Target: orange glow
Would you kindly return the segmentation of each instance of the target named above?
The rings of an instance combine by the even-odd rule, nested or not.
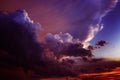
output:
[[[100,79],[103,80],[117,80],[115,79],[120,80],[120,67],[116,67],[116,68],[109,72],[93,73],[84,74],[80,74],[80,76],[76,77],[67,77],[57,78],[53,78],[39,79],[42,80],[81,80],[85,79],[89,80],[87,79],[94,80]]]
[[[118,68],[113,69],[113,71],[109,72],[95,73],[87,74],[82,74],[79,76],[97,76],[101,75],[105,76],[115,74],[120,75],[120,67],[116,67]]]

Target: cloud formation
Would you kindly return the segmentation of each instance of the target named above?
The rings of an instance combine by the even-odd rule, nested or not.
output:
[[[26,66],[30,67],[30,65],[35,64],[36,64],[37,61],[40,61],[40,57],[42,52],[42,49],[40,44],[37,40],[36,33],[36,27],[39,27],[39,24],[33,23],[27,15],[26,11],[24,10],[17,10],[17,11],[13,13],[5,12],[0,12],[0,39],[1,37],[0,42],[0,50],[2,55],[3,55],[1,59],[5,60],[4,59],[5,57],[6,62],[14,63],[18,65],[23,65],[21,66],[28,67]]]
[[[45,43],[46,47],[52,51],[57,57],[60,57],[60,55],[70,56],[79,57],[86,57],[84,56],[92,57],[92,53],[91,50],[83,48],[84,45],[83,45],[79,39],[74,39],[69,33],[65,33],[59,32],[61,33],[57,34],[54,35],[50,33],[48,34],[47,35],[45,39]]]
[[[98,61],[95,59],[91,59],[89,62],[88,58],[93,56],[92,51],[95,48],[92,46],[88,46],[88,48],[84,48],[85,43],[87,43],[94,38],[95,33],[96,33],[103,28],[99,25],[100,20],[110,9],[116,2],[115,1],[117,0],[102,1],[104,0],[95,0],[91,1],[85,0],[82,3],[82,0],[76,0],[76,2],[72,2],[74,0],[70,0],[70,2],[68,5],[68,0],[64,1],[61,1],[57,7],[58,7],[62,4],[63,4],[65,9],[62,13],[67,15],[66,17],[70,17],[69,25],[72,25],[67,27],[63,32],[63,33],[59,30],[58,34],[56,34],[48,33],[45,38],[45,41],[41,42],[38,41],[37,38],[36,30],[39,29],[40,25],[41,24],[35,23],[28,17],[27,11],[23,10],[18,10],[15,12],[0,12],[0,58],[2,69],[1,67],[1,72],[5,72],[14,73],[11,71],[7,71],[6,69],[13,67],[16,69],[11,68],[17,73],[21,72],[20,75],[25,75],[25,77],[28,77],[29,73],[31,75],[37,76],[35,75],[39,74],[39,77],[44,77],[59,76],[77,76],[79,73],[79,65],[76,66],[76,64],[80,64],[80,60],[76,63],[73,62],[75,61],[71,59],[71,60],[67,59],[62,61],[63,62],[58,62],[56,59],[50,60],[46,56],[52,57],[58,57],[61,55],[78,57],[81,56],[83,61],[87,61],[88,63],[91,61]],[[101,41],[96,44],[97,45],[102,46],[107,43],[105,41]],[[101,3],[97,6],[96,3]],[[74,14],[79,14],[76,16],[72,14]],[[77,5],[79,7],[76,7],[76,3]],[[71,17],[74,17],[73,20]],[[64,25],[63,27],[60,27],[63,29]],[[53,2],[49,3],[52,4],[52,3]],[[70,5],[73,4],[75,5]],[[61,9],[60,7],[59,10]]]

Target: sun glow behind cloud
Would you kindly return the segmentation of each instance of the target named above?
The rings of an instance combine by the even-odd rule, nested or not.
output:
[[[28,16],[26,11],[22,10],[16,10],[18,11],[11,13],[13,12],[1,12],[0,14],[3,16],[0,16],[2,27],[0,25],[1,34],[0,34],[2,38],[0,40],[4,40],[0,42],[2,43],[1,48],[7,50],[5,51],[1,51],[0,58],[2,55],[3,63],[5,62],[5,64],[10,63],[13,65],[17,64],[21,66],[23,73],[25,68],[26,71],[31,69],[36,73],[38,73],[42,75],[42,77],[45,76],[69,76],[77,75],[81,72],[94,71],[99,70],[97,65],[99,65],[99,63],[103,61],[104,64],[109,64],[109,61],[105,63],[103,58],[111,56],[111,58],[113,58],[119,55],[111,53],[111,50],[115,50],[114,53],[120,52],[118,50],[118,46],[114,49],[109,45],[113,45],[108,41],[109,42],[108,46],[106,46],[100,49],[99,50],[100,46],[96,48],[95,52],[98,52],[96,53],[92,52],[93,48],[91,45],[91,48],[87,48],[87,47],[92,39],[95,38],[96,33],[103,29],[103,25],[100,24],[102,17],[106,15],[116,3],[116,0],[95,0],[91,1],[85,0],[82,3],[82,0],[76,0],[76,2],[72,0],[64,0],[59,2],[59,0],[41,0],[36,4],[40,4],[32,8],[28,7],[27,7],[28,14],[30,11],[30,15],[36,20],[39,21],[43,28],[44,28],[43,32],[40,31],[36,33],[35,29],[39,28],[35,26],[40,26],[40,25],[33,22]],[[62,54],[64,59],[59,62],[59,59],[61,56]],[[71,56],[75,56],[73,60],[69,60],[70,55]],[[86,70],[84,70],[79,68],[84,68],[85,66],[89,66],[91,67],[86,67]],[[42,36],[44,39],[43,40],[39,41],[37,40],[41,38]],[[102,63],[102,69],[100,66],[100,70],[103,69],[104,71],[104,66]],[[95,74],[93,72],[93,75],[99,75],[96,71]],[[110,66],[115,66],[119,65],[116,63],[117,65],[113,64]],[[99,2],[101,4],[97,5],[95,5]],[[103,74],[108,74],[108,72],[107,72]],[[77,58],[79,55],[80,59]],[[6,45],[6,42],[10,42],[8,43]],[[99,59],[98,57],[103,57]],[[69,57],[64,57],[64,56],[68,56]],[[94,58],[93,54],[95,54]],[[90,64],[95,64],[95,67],[94,65]],[[35,1],[32,2],[36,3]],[[47,37],[44,38],[46,35]],[[85,73],[84,76],[86,76]],[[6,20],[9,19],[11,20]],[[6,25],[9,24],[11,25]],[[5,29],[3,28],[6,27]],[[84,47],[82,46],[85,45]],[[6,46],[8,47],[3,47]]]

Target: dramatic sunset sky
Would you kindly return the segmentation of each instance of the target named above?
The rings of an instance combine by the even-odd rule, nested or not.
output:
[[[110,72],[115,69],[119,72],[116,72],[115,76],[119,75],[120,57],[120,0],[0,0],[0,74],[4,78],[11,78],[12,80],[16,79],[20,77],[26,80],[33,80],[38,80],[34,78],[57,77],[63,77],[85,75],[84,73],[95,73],[101,75],[101,74],[105,77],[107,77],[103,75]],[[71,56],[75,56],[72,59]],[[111,74],[110,77],[111,79]],[[1,76],[0,77],[2,80]],[[90,78],[85,78],[88,79]]]
[[[75,37],[79,38],[82,40],[84,40],[88,34],[88,26],[93,25],[100,23],[104,24],[104,28],[96,34],[94,38],[90,41],[92,45],[93,44],[99,40],[105,40],[109,43],[108,44],[107,46],[102,48],[95,51],[94,54],[99,57],[116,57],[120,58],[120,34],[119,28],[120,30],[120,2],[118,2],[116,7],[112,9],[113,10],[106,14],[104,14],[106,9],[107,12],[107,9],[111,8],[111,3],[108,2],[103,0],[104,1],[100,2],[102,0],[95,0],[91,1],[87,0],[0,0],[0,10],[7,11],[14,11],[18,9],[25,9],[28,13],[32,20],[33,20],[40,23],[43,29],[42,31],[38,32],[39,37],[40,41],[42,38],[40,37],[44,35],[47,33],[52,33],[67,32],[71,33]],[[105,15],[101,20],[99,19],[104,15]],[[111,0],[111,2],[114,1],[116,0]]]

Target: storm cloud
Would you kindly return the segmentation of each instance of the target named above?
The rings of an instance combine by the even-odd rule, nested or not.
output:
[[[10,64],[12,64],[18,66],[23,66],[24,68],[28,68],[28,69],[34,65],[35,64],[37,64],[37,62],[41,61],[41,55],[43,50],[39,42],[37,41],[36,32],[35,32],[36,30],[39,26],[39,24],[33,23],[32,19],[31,21],[27,14],[25,10],[17,10],[17,11],[13,13],[5,12],[0,12],[0,58],[1,56],[0,60],[3,64],[3,62]]]
[[[107,1],[101,0],[95,0],[91,1],[85,0],[60,0],[62,1],[57,0],[53,0],[49,1],[50,0],[43,1],[45,0],[40,0],[41,2],[39,8],[40,6],[40,13],[38,17],[40,16],[39,20],[44,30],[43,32],[44,36],[43,35],[45,41],[41,41],[41,42],[38,40],[41,32],[37,32],[37,30],[41,28],[40,24],[38,23],[34,23],[28,16],[27,12],[24,10],[18,10],[14,12],[0,12],[0,50],[1,72],[5,72],[5,77],[7,72],[12,73],[14,73],[11,71],[16,71],[18,74],[20,70],[21,72],[22,73],[17,75],[24,75],[28,77],[28,74],[33,75],[36,77],[36,75],[40,75],[37,77],[49,77],[58,76],[56,77],[65,76],[77,76],[79,73],[79,65],[76,66],[76,63],[74,63],[74,60],[63,60],[62,62],[58,62],[56,59],[50,60],[46,56],[52,57],[53,58],[60,55],[72,56],[79,57],[77,56],[83,57],[83,63],[85,59],[86,60],[88,64],[89,62],[93,61],[93,62],[98,60],[96,59],[91,59],[91,61],[90,61],[86,58],[92,57],[94,55],[92,53],[93,47],[89,45],[89,41],[93,39],[95,34],[103,28],[102,24],[100,24],[100,22],[103,16],[113,7],[114,7],[117,0],[105,0]],[[98,42],[97,44],[101,46],[105,44],[106,42],[102,41],[104,42]],[[88,49],[83,47],[87,45],[85,44],[88,44]],[[81,64],[79,60],[77,64]],[[47,6],[43,8],[44,4]],[[8,69],[12,69],[9,72]]]

